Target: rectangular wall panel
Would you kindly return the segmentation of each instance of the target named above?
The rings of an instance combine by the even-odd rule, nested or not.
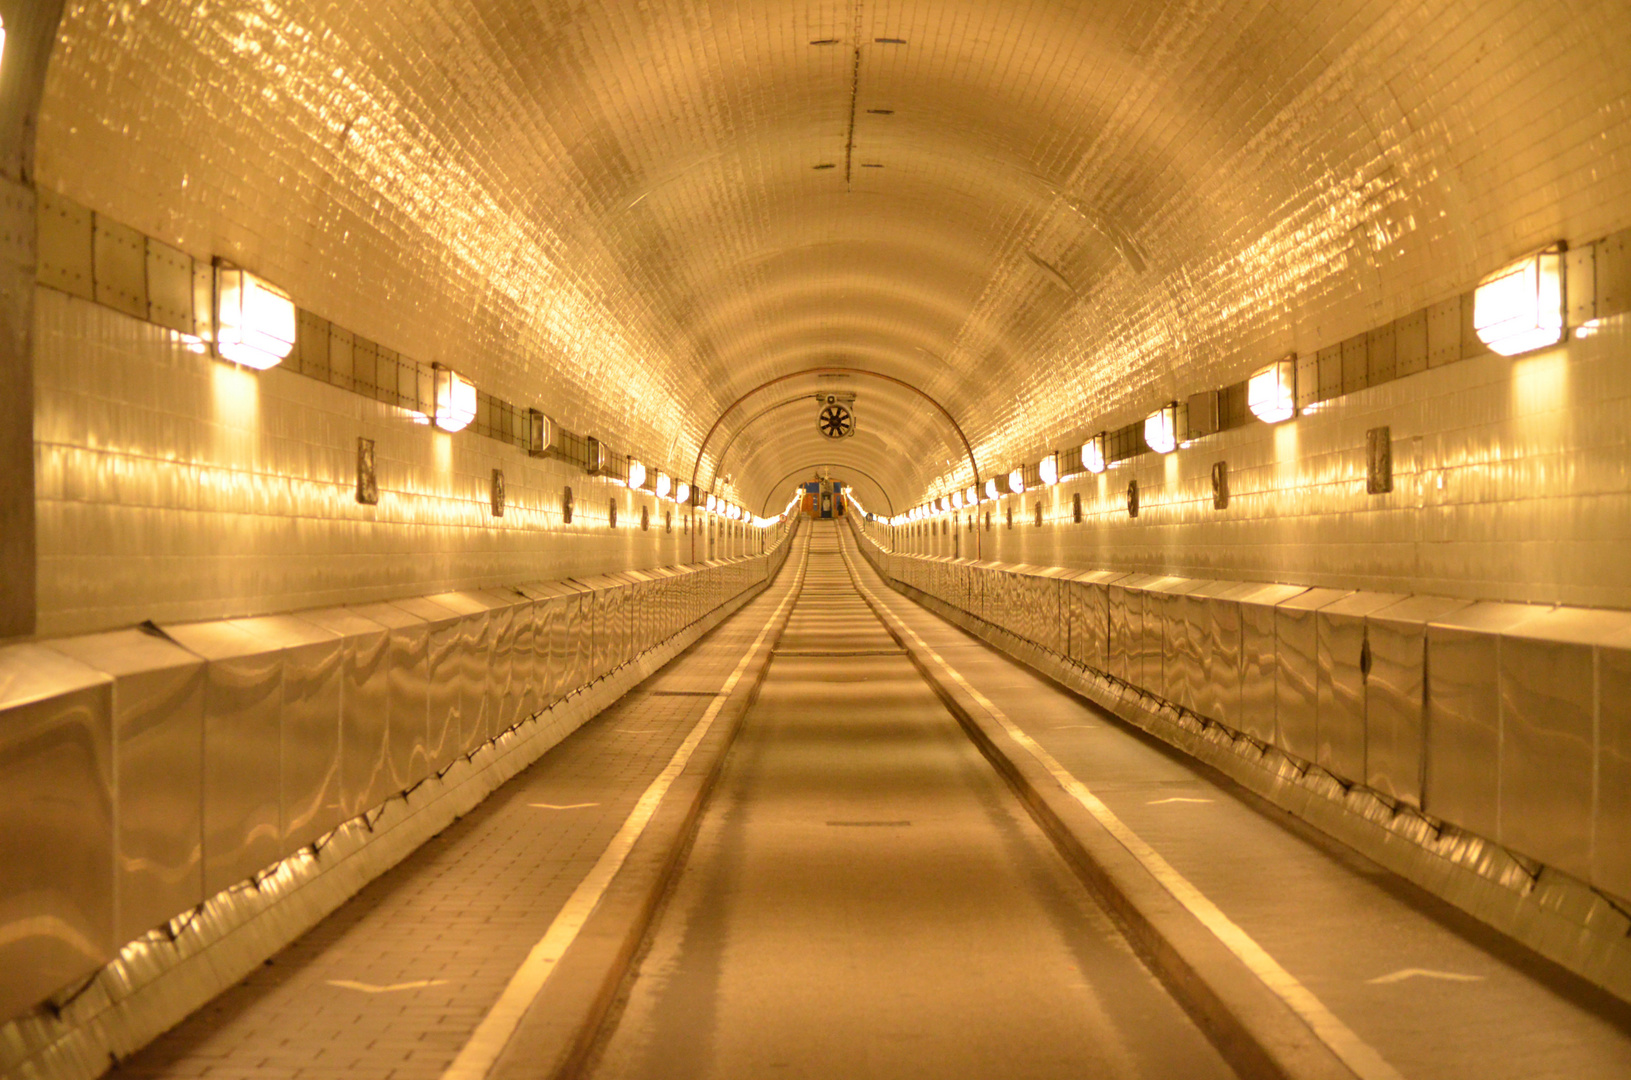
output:
[[[1287,753],[1305,761],[1315,761],[1317,754],[1318,680],[1318,630],[1315,611],[1346,596],[1342,590],[1310,589],[1277,605],[1275,609],[1275,704],[1276,726],[1275,744]]]
[[[1359,591],[1316,611],[1317,643],[1317,688],[1316,763],[1331,773],[1351,782],[1364,783],[1366,774],[1366,681],[1371,662],[1368,642],[1366,616],[1405,599],[1400,595]]]
[[[247,879],[282,856],[281,776],[283,680],[283,654],[242,629],[223,622],[166,626],[163,630],[184,647],[208,660],[204,703],[203,794],[204,892],[209,896]]]
[[[1493,840],[1499,833],[1498,813],[1501,745],[1498,654],[1501,634],[1516,628],[1541,610],[1520,605],[1479,602],[1432,622],[1427,630],[1428,712],[1424,774],[1423,811]]]
[[[51,641],[48,646],[112,678],[113,757],[117,760],[115,866],[116,942],[130,941],[202,901],[202,780],[204,660],[160,636],[132,629]]]
[[[1596,646],[1631,633],[1631,613],[1561,609],[1540,613],[1502,636],[1500,655],[1501,732],[1500,843],[1586,880],[1591,874],[1593,801],[1597,749]]]
[[[19,645],[0,650],[0,827],[0,1020],[16,1015],[44,997],[105,964],[114,950],[112,679],[64,655],[36,645]]]
[[[1468,602],[1438,597],[1413,597],[1366,616],[1371,669],[1365,683],[1366,784],[1386,796],[1419,809],[1422,805],[1425,737],[1427,624],[1466,607]]]

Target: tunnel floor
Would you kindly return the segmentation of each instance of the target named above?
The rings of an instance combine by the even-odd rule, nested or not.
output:
[[[806,577],[754,710],[739,735],[692,852],[593,1075],[606,1078],[797,1077],[1226,1077],[1231,1071],[1138,959],[854,589],[831,524],[820,523],[812,540]]]
[[[1377,1078],[1618,1077],[1631,1075],[1631,1011],[1194,763],[1151,741],[889,590],[830,522],[805,528],[780,576],[761,596],[234,989],[119,1067],[119,1074],[148,1077],[441,1077],[742,657],[789,600],[793,605],[678,875],[589,1058],[588,1075],[618,1077],[1082,1076],[1199,1077],[1230,1075],[1222,1058],[1137,956],[880,622],[862,591],[1003,710],[1385,1061]],[[507,1059],[503,1075],[528,1075],[526,1061]]]

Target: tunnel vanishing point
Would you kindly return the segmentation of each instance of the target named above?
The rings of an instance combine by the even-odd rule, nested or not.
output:
[[[0,1080],[927,1077],[1609,1078],[1631,1076],[1631,6],[1611,0],[0,0]]]

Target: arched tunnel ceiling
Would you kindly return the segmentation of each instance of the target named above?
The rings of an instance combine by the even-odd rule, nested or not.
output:
[[[674,471],[687,471],[705,431],[732,399],[777,374],[826,363],[868,368],[920,386],[962,421],[985,472],[1144,412],[1161,399],[1238,380],[1266,358],[1324,346],[1463,289],[1506,260],[1559,237],[1589,239],[1625,224],[1631,43],[1623,4],[1217,0],[1006,4],[971,0],[477,3],[472,0],[77,0],[68,4],[47,87],[37,150],[40,182],[198,255],[226,254],[290,288],[301,304],[414,357],[466,369],[482,386]],[[969,477],[938,419],[899,392],[857,384],[863,434],[836,451],[797,410],[738,438],[725,465],[741,502],[756,508],[787,469],[846,456],[904,502]]]

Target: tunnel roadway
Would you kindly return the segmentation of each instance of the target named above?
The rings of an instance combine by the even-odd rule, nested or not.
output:
[[[714,707],[734,671],[762,675],[731,739],[725,725],[698,744],[693,769],[714,761],[718,779],[634,966],[581,1063],[594,1077],[897,1076],[1220,1076],[1230,1071],[1217,1051],[1149,970],[924,679],[935,661],[984,693],[1267,952],[1381,1064],[1374,1077],[1611,1077],[1631,1074],[1628,1011],[1164,749],[889,591],[831,524],[815,524],[770,590],[257,973],[122,1067],[126,1076],[441,1077],[473,1045],[535,946],[556,924],[651,784]],[[505,1053],[478,1064],[500,1077],[539,1075],[525,1022]]]

